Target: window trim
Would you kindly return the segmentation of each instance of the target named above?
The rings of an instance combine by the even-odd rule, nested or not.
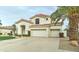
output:
[[[39,18],[36,18],[35,20],[35,24],[39,24],[40,22]]]

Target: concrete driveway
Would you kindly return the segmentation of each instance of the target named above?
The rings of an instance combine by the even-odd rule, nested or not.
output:
[[[62,52],[66,52],[64,51],[68,52],[65,50],[60,50],[59,47],[59,40],[61,39],[57,38],[50,38],[36,37],[26,37],[28,38],[23,38],[10,40],[0,41],[0,51],[11,52],[59,52],[57,51]]]

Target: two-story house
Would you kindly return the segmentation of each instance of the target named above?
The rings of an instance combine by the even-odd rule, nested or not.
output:
[[[28,35],[29,30],[31,35],[29,36],[43,37],[59,37],[59,33],[61,30],[61,22],[58,22],[54,27],[54,22],[53,24],[54,21],[51,22],[51,19],[49,15],[42,14],[38,14],[33,16],[30,18],[30,20],[21,19],[15,23],[16,27],[16,34],[21,35]]]

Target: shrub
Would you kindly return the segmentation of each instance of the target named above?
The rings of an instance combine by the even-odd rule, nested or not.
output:
[[[0,33],[1,36],[3,34],[1,33]]]

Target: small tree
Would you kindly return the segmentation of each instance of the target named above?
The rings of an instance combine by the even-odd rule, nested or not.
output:
[[[16,25],[14,23],[13,28],[14,35],[16,35]]]

